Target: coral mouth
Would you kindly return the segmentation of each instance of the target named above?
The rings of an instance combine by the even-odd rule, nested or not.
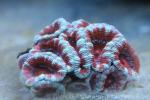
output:
[[[43,61],[42,63],[40,62],[35,64],[34,66],[32,65],[30,65],[34,67],[33,68],[32,72],[34,76],[38,76],[42,74],[47,74],[51,73],[52,74],[56,73],[59,69],[60,68],[55,65],[55,68],[53,64],[52,66],[48,61],[46,62],[44,63]]]

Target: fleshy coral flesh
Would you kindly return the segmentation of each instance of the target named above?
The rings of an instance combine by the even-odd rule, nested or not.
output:
[[[64,18],[60,18],[56,20],[51,24],[45,27],[40,33],[35,36],[34,40],[34,44],[32,48],[25,52],[21,53],[18,57],[18,64],[20,69],[20,73],[21,79],[24,85],[30,88],[33,92],[38,93],[36,92],[41,92],[45,89],[50,89],[50,90],[54,89],[57,91],[65,91],[66,87],[71,84],[75,84],[75,82],[78,87],[82,82],[81,86],[85,86],[82,84],[88,84],[90,89],[93,89],[98,91],[102,91],[106,89],[112,88],[117,89],[123,89],[129,81],[131,81],[136,74],[139,73],[140,66],[139,59],[137,55],[134,50],[121,33],[113,26],[108,24],[102,23],[89,23],[83,20],[78,20],[71,23],[67,22]]]

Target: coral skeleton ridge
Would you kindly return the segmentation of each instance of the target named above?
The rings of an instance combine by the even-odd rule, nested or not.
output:
[[[20,54],[18,58],[18,65],[20,69],[20,78],[23,84],[30,89],[35,93],[40,93],[46,89],[59,91],[64,92],[67,88],[71,87],[75,87],[81,86],[86,87],[87,85],[88,90],[104,91],[106,89],[115,89],[117,90],[124,89],[127,83],[133,80],[135,76],[139,73],[140,64],[139,63],[139,59],[137,55],[134,50],[125,38],[114,26],[104,23],[89,23],[81,19],[70,23],[63,19],[64,18],[60,18],[56,20],[51,24],[47,26],[36,35],[34,39],[34,44],[32,48],[27,51]]]

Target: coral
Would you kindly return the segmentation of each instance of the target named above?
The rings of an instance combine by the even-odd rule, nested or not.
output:
[[[104,23],[89,23],[83,20],[78,20],[71,23],[67,22],[64,18],[60,18],[55,20],[52,24],[45,27],[40,33],[35,36],[34,40],[34,44],[32,48],[25,52],[21,53],[18,57],[18,64],[20,68],[20,73],[21,79],[24,85],[30,88],[33,92],[38,93],[36,92],[41,92],[45,89],[54,90],[64,92],[67,87],[72,87],[77,86],[75,87],[83,86],[83,88],[87,86],[87,88],[98,91],[102,91],[106,89],[124,89],[127,83],[134,79],[134,78],[139,71],[140,66],[138,57],[134,50],[124,37],[114,26]]]

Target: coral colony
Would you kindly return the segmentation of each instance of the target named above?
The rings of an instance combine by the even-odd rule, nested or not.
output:
[[[138,58],[134,50],[127,41],[124,37],[114,26],[104,23],[89,23],[81,19],[70,23],[63,19],[63,18],[56,19],[52,24],[47,26],[36,35],[34,39],[34,43],[33,47],[25,52],[21,53],[18,58],[18,64],[20,68],[20,72],[21,80],[25,86],[29,88],[34,94],[39,93],[46,89],[64,92],[68,87],[75,87],[77,88],[81,86],[86,86],[90,90],[103,91],[107,89],[113,89],[117,90],[124,89],[128,82],[132,81],[139,71],[140,66]]]

